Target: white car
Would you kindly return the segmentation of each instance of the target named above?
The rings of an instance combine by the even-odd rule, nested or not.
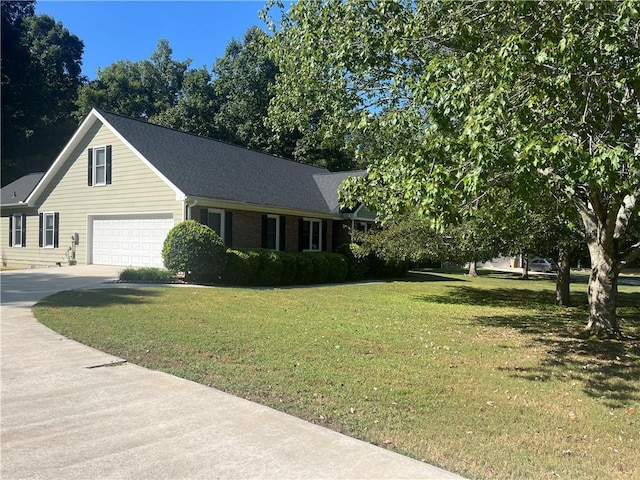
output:
[[[553,272],[557,272],[558,268],[557,263],[553,259],[547,258],[535,258],[529,262],[529,270],[531,271],[546,272],[544,273]]]

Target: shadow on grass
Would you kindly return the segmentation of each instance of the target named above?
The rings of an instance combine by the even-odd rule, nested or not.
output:
[[[486,326],[514,329],[530,337],[533,343],[543,348],[547,354],[538,365],[530,368],[501,368],[515,377],[537,382],[562,377],[581,383],[586,394],[601,401],[610,408],[628,407],[630,403],[640,401],[640,342],[636,339],[640,334],[640,293],[619,292],[618,309],[620,325],[623,331],[632,338],[624,339],[599,339],[587,336],[584,331],[588,314],[585,294],[572,294],[572,303],[577,306],[569,308],[559,307],[554,304],[553,292],[522,289],[479,289],[468,285],[460,286],[455,285],[445,296],[420,296],[420,300],[433,303],[501,307],[521,309],[522,315],[493,315],[476,317],[476,321]]]
[[[63,307],[102,307],[114,305],[134,305],[146,303],[148,299],[159,295],[158,291],[146,288],[141,289],[131,288],[116,288],[114,289],[78,290],[61,292],[50,296],[42,300],[35,305],[37,307],[58,308]]]

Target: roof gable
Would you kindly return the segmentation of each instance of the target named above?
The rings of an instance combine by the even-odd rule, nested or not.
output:
[[[224,142],[187,133],[102,111],[97,111],[134,148],[178,189],[187,196],[286,208],[327,213],[333,212],[314,179],[314,175],[331,173],[326,169],[307,165]],[[333,191],[337,201],[337,189]]]
[[[331,173],[327,169],[308,165],[224,142],[179,131],[97,109],[93,109],[49,169],[28,193],[25,201],[30,205],[34,205],[69,157],[71,153],[89,133],[96,122],[102,123],[176,193],[176,198],[181,200],[187,197],[211,199],[222,202],[234,202],[265,207],[276,207],[323,214],[338,214],[338,190],[341,180],[352,175],[360,175],[365,172],[345,172]]]

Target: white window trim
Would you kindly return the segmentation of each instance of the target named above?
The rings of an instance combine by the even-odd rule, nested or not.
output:
[[[92,147],[93,152],[92,153],[92,186],[107,186],[107,146],[105,145],[103,146]],[[104,169],[104,181],[99,183],[97,181],[97,151],[102,150],[104,151],[104,158],[105,162],[103,167]]]
[[[13,230],[11,233],[13,237],[12,239],[13,243],[13,247],[21,248],[25,246],[22,243],[22,239],[24,226],[22,223],[23,218],[22,214],[13,214]],[[20,229],[16,229],[16,225],[19,218],[20,224]],[[19,230],[20,234],[18,236],[17,233]]]
[[[313,218],[303,218],[303,222],[310,222],[310,232],[309,243],[308,248],[303,249],[303,252],[321,252],[323,248],[322,242],[323,234],[322,228],[323,224],[322,220]],[[312,227],[313,223],[319,223],[319,230],[318,249],[314,249],[310,248],[312,244],[313,236],[312,232],[314,231]]]
[[[51,248],[51,249],[55,248],[55,212],[43,212],[43,216],[42,235],[43,235],[42,242],[43,248]],[[51,216],[53,220],[52,237],[52,243],[48,246],[46,241],[47,237],[47,219],[46,221],[47,216]]]
[[[276,221],[275,232],[276,236],[275,247],[274,251],[279,251],[281,242],[280,237],[280,225],[281,217],[278,215],[272,215],[268,214],[266,219],[275,219]]]
[[[207,222],[208,224],[208,215],[211,213],[215,213],[220,214],[220,230],[219,235],[224,242],[225,236],[225,212],[224,210],[208,208]]]

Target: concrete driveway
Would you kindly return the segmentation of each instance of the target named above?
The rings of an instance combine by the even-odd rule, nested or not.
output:
[[[451,479],[460,477],[429,465],[353,439],[268,408],[177,377],[139,367],[60,336],[35,321],[29,309],[36,301],[54,292],[91,286],[116,277],[115,267],[77,266],[47,269],[1,272],[1,478],[5,480],[23,478],[72,479],[166,479],[263,478],[267,479],[356,478],[412,478]]]

